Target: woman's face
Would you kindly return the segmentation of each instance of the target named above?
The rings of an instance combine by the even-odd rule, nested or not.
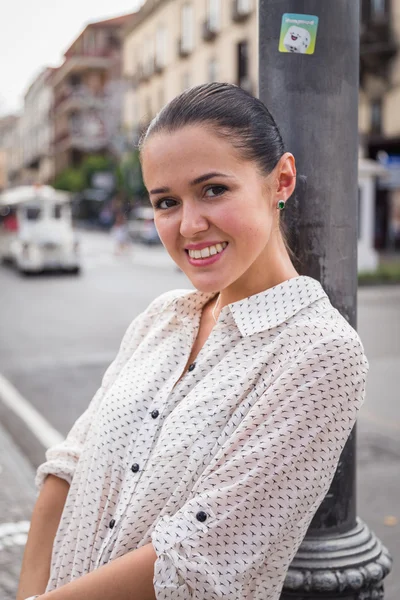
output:
[[[214,135],[211,129],[200,126],[189,126],[172,133],[158,133],[149,137],[142,151],[142,163],[144,180],[154,209],[156,227],[162,242],[173,259],[197,289],[206,292],[220,291],[231,287],[252,290],[262,271],[268,270],[268,247],[272,232],[278,228],[277,219],[276,197],[266,177],[261,175],[254,162],[243,159],[235,148],[227,141]]]

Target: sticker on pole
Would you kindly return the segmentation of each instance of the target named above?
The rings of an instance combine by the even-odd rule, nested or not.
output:
[[[282,18],[281,31],[279,45],[279,52],[288,53],[313,54],[315,49],[316,39],[319,19],[317,16],[301,14],[293,14],[285,13]]]

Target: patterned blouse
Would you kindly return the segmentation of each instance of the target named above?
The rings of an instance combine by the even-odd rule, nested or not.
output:
[[[213,600],[218,598],[263,600],[279,598],[285,575],[314,514],[328,490],[341,453],[363,401],[368,364],[358,334],[331,304],[320,283],[310,277],[300,276],[223,308],[217,324],[195,360],[180,380],[195,340],[203,307],[214,295],[184,290],[169,292],[156,299],[128,328],[116,358],[104,375],[102,384],[85,413],[77,420],[65,441],[47,451],[47,461],[38,468],[37,486],[51,473],[70,482],[70,489],[54,544],[48,592],[136,548],[152,542],[157,555],[154,576],[155,593],[158,600]]]

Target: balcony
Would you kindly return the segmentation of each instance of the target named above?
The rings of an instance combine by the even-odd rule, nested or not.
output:
[[[387,11],[385,14],[377,16],[370,16],[361,22],[360,37],[360,73],[361,85],[363,85],[367,76],[372,75],[386,79],[388,78],[388,68],[391,61],[397,52],[397,48],[392,31],[390,14]]]
[[[250,15],[252,11],[251,0],[232,0],[232,20],[237,23],[240,23],[246,20]]]
[[[155,72],[155,61],[154,57],[150,57],[142,63],[139,64],[137,68],[137,79],[139,83],[147,82]]]
[[[67,150],[74,149],[84,152],[95,152],[104,148],[109,144],[109,132],[107,131],[106,122],[104,111],[98,111],[91,109],[78,114],[70,115],[68,119],[64,118],[58,122],[53,141],[53,146],[55,154],[61,153]]]
[[[154,72],[157,74],[161,74],[164,70],[165,66],[164,59],[160,57],[156,57],[154,61]]]
[[[89,108],[93,108],[100,109],[104,107],[105,97],[103,93],[93,94],[90,89],[84,86],[77,86],[73,87],[69,86],[65,86],[60,95],[56,99],[54,103],[54,113],[59,115],[65,112],[77,111]]]
[[[213,23],[208,17],[203,23],[202,33],[202,37],[204,41],[208,42],[213,41],[216,37],[218,33],[219,29],[216,23]]]
[[[89,70],[98,70],[107,71],[113,66],[113,60],[111,57],[95,55],[88,55],[86,56],[73,56],[69,58],[66,58],[65,62],[61,65],[55,73],[52,79],[52,85],[55,87],[72,74],[79,73]]]
[[[184,38],[180,37],[178,40],[177,49],[178,56],[182,58],[185,58],[191,54],[192,49],[190,48],[188,43]]]

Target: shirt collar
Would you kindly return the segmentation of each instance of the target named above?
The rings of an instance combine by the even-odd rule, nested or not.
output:
[[[301,310],[327,295],[318,281],[308,276],[299,276],[285,281],[262,292],[225,306],[221,311],[218,322],[228,322],[230,314],[243,337],[273,328],[287,321]],[[193,319],[193,315],[198,313],[211,298],[215,297],[216,293],[205,293],[197,291],[186,291],[185,295],[177,297],[174,302],[175,308],[180,317]]]

